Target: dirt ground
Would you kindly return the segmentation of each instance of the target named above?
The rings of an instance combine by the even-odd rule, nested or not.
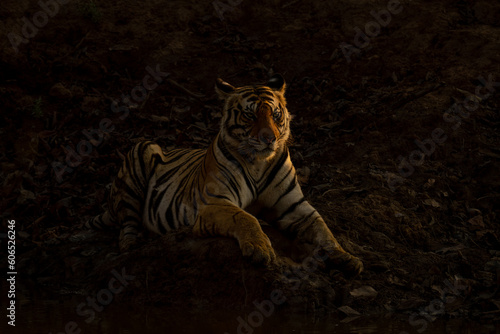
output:
[[[368,0],[308,1],[302,0],[244,1],[75,0],[43,8],[34,0],[3,0],[0,6],[0,92],[1,111],[0,156],[2,231],[6,230],[8,220],[16,220],[18,279],[29,280],[55,294],[88,293],[107,285],[113,269],[125,271],[136,277],[120,298],[129,301],[204,309],[224,307],[235,309],[254,307],[252,301],[269,299],[273,291],[280,290],[287,299],[279,307],[300,312],[323,312],[343,315],[425,312],[430,316],[477,317],[497,321],[500,314],[500,243],[499,239],[500,155],[499,115],[500,93],[500,3],[491,1],[390,1]],[[186,230],[144,238],[142,247],[132,253],[119,255],[115,232],[89,233],[79,228],[86,219],[101,212],[109,185],[120,166],[121,158],[134,143],[149,138],[166,147],[206,147],[217,132],[221,115],[221,105],[212,89],[218,76],[235,85],[265,82],[272,73],[282,73],[288,83],[288,108],[294,116],[292,158],[300,173],[305,195],[323,216],[344,247],[364,260],[365,272],[350,281],[334,270],[295,267],[287,257],[287,241],[266,227],[282,258],[273,268],[256,268],[242,259],[235,241],[222,238],[196,239]]]

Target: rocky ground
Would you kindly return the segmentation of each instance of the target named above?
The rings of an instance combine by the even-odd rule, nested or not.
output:
[[[125,270],[136,277],[120,298],[135,302],[205,309],[225,307],[235,309],[252,308],[254,300],[272,300],[273,292],[281,291],[285,300],[278,307],[303,312],[322,312],[346,315],[424,311],[433,316],[477,317],[495,321],[500,314],[499,277],[500,269],[499,214],[500,178],[499,95],[500,87],[500,3],[482,0],[458,1],[296,1],[185,1],[75,0],[65,3],[3,0],[0,6],[0,93],[1,108],[0,159],[2,231],[10,218],[16,221],[19,280],[28,280],[54,294],[84,293],[105,287],[114,271]],[[355,279],[347,280],[334,270],[300,268],[287,258],[287,240],[266,227],[282,258],[273,268],[256,268],[242,259],[235,241],[221,238],[197,239],[188,230],[143,239],[143,246],[129,254],[118,254],[116,233],[89,233],[79,228],[86,219],[101,212],[109,184],[119,168],[121,157],[134,143],[148,138],[168,147],[206,147],[217,132],[222,108],[212,88],[218,76],[235,85],[265,82],[272,73],[281,72],[287,80],[289,110],[295,115],[291,151],[307,198],[319,210],[345,248],[363,259],[366,271]]]

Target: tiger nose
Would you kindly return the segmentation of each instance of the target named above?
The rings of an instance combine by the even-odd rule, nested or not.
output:
[[[275,142],[276,141],[276,137],[272,130],[270,129],[262,129],[259,133],[259,140],[264,143],[269,145]]]

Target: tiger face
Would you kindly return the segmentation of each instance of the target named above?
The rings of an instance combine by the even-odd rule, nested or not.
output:
[[[272,159],[278,152],[282,151],[290,135],[289,127],[291,116],[287,109],[284,94],[286,86],[283,77],[275,74],[266,85],[247,86],[236,88],[218,78],[216,85],[218,96],[225,100],[221,130],[222,139],[229,149],[243,157],[249,162],[259,161]]]

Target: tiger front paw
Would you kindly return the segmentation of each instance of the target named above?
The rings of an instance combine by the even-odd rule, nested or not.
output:
[[[343,272],[345,276],[351,278],[356,276],[360,274],[363,270],[363,265],[362,261],[358,258],[346,252],[337,250],[333,250],[328,252],[328,258],[329,266],[338,269]]]
[[[240,244],[241,251],[244,257],[250,258],[251,262],[255,264],[268,266],[268,265],[275,261],[276,257],[275,253],[270,241],[266,236],[261,238],[252,240],[245,241]]]

